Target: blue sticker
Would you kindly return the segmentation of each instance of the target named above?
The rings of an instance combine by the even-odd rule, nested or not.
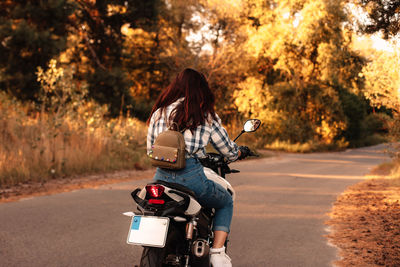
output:
[[[132,225],[131,226],[131,230],[139,230],[140,222],[141,220],[141,216],[135,216],[133,219]]]

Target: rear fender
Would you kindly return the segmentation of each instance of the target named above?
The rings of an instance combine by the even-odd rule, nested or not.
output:
[[[182,205],[187,203],[188,204],[184,206],[184,214],[187,215],[192,216],[190,215],[195,215],[200,211],[201,207],[201,206],[197,201],[196,199],[189,195],[183,192],[181,192],[175,189],[167,187],[168,186],[162,185],[165,189],[164,193],[169,197],[178,203]],[[146,199],[145,201],[146,195],[146,191],[145,186],[143,189],[137,188],[139,189],[134,190],[131,194],[136,203],[141,206],[141,207],[146,209],[149,205],[148,206]]]

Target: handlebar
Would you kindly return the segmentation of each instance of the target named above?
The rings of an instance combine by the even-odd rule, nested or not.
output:
[[[234,170],[229,168],[228,164],[230,164],[221,154],[217,153],[207,153],[205,158],[198,159],[200,160],[200,161],[203,166],[211,169],[220,175],[220,176],[225,177],[225,174],[234,173],[238,173],[239,171],[238,170]],[[259,155],[252,151],[251,150],[248,156],[260,157],[259,156]]]

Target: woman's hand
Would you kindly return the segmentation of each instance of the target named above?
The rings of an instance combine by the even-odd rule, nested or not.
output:
[[[241,160],[249,156],[251,152],[249,148],[246,146],[239,146],[239,153],[238,160]]]

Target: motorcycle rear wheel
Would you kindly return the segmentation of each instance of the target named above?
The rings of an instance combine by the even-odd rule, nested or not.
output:
[[[162,248],[146,247],[144,247],[140,263],[140,267],[162,267],[165,260],[166,254],[166,247]]]
[[[143,250],[140,263],[140,267],[154,267],[175,266],[179,266],[181,265],[180,261],[175,264],[167,264],[166,261],[167,257],[172,256],[176,256],[177,253],[183,249],[177,246],[185,244],[185,239],[180,234],[178,228],[174,225],[170,225],[170,226],[165,246],[164,248],[144,247]]]

